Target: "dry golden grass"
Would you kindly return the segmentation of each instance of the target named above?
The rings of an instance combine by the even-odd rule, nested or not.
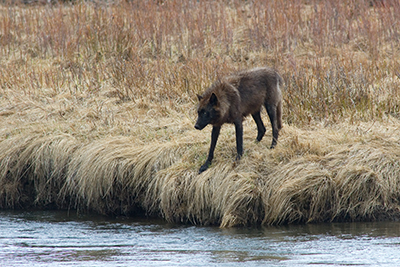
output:
[[[74,209],[113,215],[143,216],[160,216],[169,221],[205,225],[229,226],[335,221],[398,219],[400,214],[400,144],[399,140],[400,118],[400,3],[393,0],[381,1],[371,5],[371,1],[255,1],[250,2],[232,1],[139,1],[106,3],[82,2],[46,5],[1,4],[0,10],[0,208],[45,208]],[[268,124],[265,140],[255,144],[256,126],[250,118],[244,122],[244,156],[240,162],[235,162],[235,127],[224,126],[217,146],[215,160],[209,170],[198,176],[197,170],[206,157],[210,139],[209,127],[201,132],[194,130],[196,94],[201,92],[215,79],[233,71],[264,65],[275,67],[285,79],[284,98],[284,126],[276,150],[267,149],[271,132]]]
[[[267,142],[255,143],[250,136],[246,138],[246,156],[238,163],[234,162],[234,127],[227,127],[227,133],[221,136],[221,143],[229,144],[218,149],[214,165],[208,171],[198,175],[197,170],[202,161],[198,156],[207,154],[207,142],[193,138],[193,142],[186,142],[187,137],[161,144],[135,145],[130,137],[111,137],[88,141],[82,141],[70,135],[47,135],[15,136],[1,142],[0,149],[5,152],[0,159],[1,165],[0,204],[2,208],[66,208],[112,215],[140,216],[144,213],[150,216],[161,216],[168,221],[206,225],[219,225],[223,227],[242,225],[274,224],[301,222],[346,221],[393,219],[398,218],[400,209],[400,145],[398,141],[398,129],[400,122],[393,119],[390,124],[369,125],[365,124],[354,126],[343,124],[336,129],[326,128],[322,130],[301,130],[292,126],[285,126],[279,146],[274,150],[269,150]],[[252,129],[250,121],[246,125],[246,130]]]

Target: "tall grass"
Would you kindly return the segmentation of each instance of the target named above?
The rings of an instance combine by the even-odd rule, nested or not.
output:
[[[364,119],[379,118],[388,114],[398,115],[399,109],[399,64],[400,34],[398,26],[400,5],[397,1],[389,1],[371,6],[370,1],[313,1],[305,3],[301,1],[276,1],[272,3],[261,1],[224,3],[220,1],[136,1],[111,4],[87,2],[38,6],[10,5],[1,7],[1,49],[2,65],[1,78],[3,91],[19,89],[32,94],[43,93],[50,98],[62,92],[71,93],[97,94],[106,91],[124,101],[148,101],[173,108],[180,102],[194,102],[195,95],[220,76],[235,70],[263,65],[269,65],[277,68],[286,79],[285,116],[288,123],[301,126],[313,120],[336,121],[346,118]]]
[[[0,7],[0,208],[40,207],[90,210],[102,213],[134,215],[139,212],[162,217],[170,221],[227,226],[253,224],[265,224],[394,218],[399,216],[399,159],[398,138],[400,106],[400,2],[395,0],[377,1],[175,1],[55,2],[50,4],[5,2]],[[198,176],[195,171],[206,156],[210,132],[194,130],[196,96],[215,80],[233,71],[264,65],[275,67],[285,80],[283,118],[285,124],[277,150],[270,151],[263,142],[254,145],[255,125],[249,120],[245,122],[245,156],[239,164],[233,162],[235,147],[233,129],[227,126],[222,132],[214,165],[205,173]]]

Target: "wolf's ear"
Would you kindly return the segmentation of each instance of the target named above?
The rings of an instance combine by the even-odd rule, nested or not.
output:
[[[200,102],[203,98],[203,96],[202,96],[198,94],[197,93],[197,97]]]
[[[214,92],[213,94],[212,92],[212,94],[209,101],[212,106],[213,106],[217,105],[218,101],[217,97]]]

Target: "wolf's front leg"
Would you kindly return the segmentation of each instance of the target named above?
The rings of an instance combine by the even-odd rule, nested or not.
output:
[[[201,166],[199,170],[199,174],[203,172],[208,169],[208,168],[211,164],[212,160],[214,156],[214,152],[215,148],[217,142],[221,127],[219,126],[213,126],[212,130],[211,139],[211,143],[208,157],[205,163]]]
[[[241,157],[243,153],[243,128],[242,121],[238,122],[235,122],[236,139],[237,151],[237,155],[236,160],[240,160]]]

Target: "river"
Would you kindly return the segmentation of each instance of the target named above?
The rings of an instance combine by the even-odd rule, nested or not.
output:
[[[30,212],[0,211],[0,266],[172,266],[306,266],[400,266],[400,222],[336,223],[279,226],[269,227],[254,227],[223,229],[216,227],[207,227],[169,224],[161,220],[113,218],[90,214],[78,216],[75,212],[57,211],[34,211]]]

